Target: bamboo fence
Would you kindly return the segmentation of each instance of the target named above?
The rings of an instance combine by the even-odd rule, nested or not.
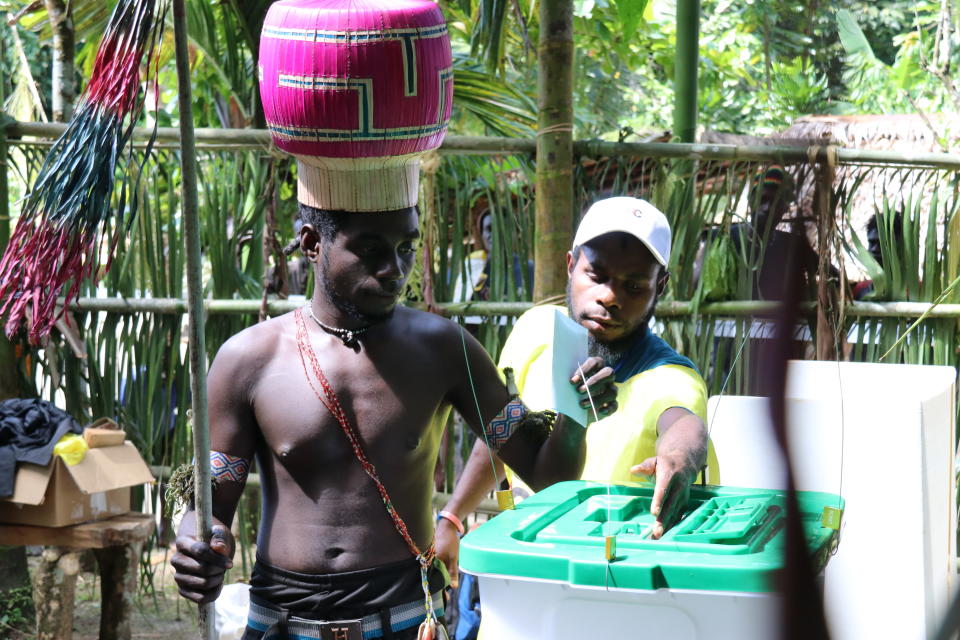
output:
[[[604,192],[637,195],[655,202],[670,217],[674,235],[670,287],[657,306],[658,331],[702,369],[711,393],[749,393],[756,368],[755,348],[774,305],[755,298],[752,284],[765,256],[737,255],[737,275],[724,296],[710,298],[695,275],[695,263],[715,250],[715,236],[744,221],[750,179],[770,163],[784,164],[796,180],[798,197],[787,226],[815,231],[825,208],[836,222],[838,232],[824,239],[810,233],[815,248],[840,267],[856,263],[875,281],[875,298],[865,302],[840,295],[836,306],[824,310],[814,294],[803,306],[805,325],[798,329],[798,356],[814,357],[814,345],[833,347],[831,357],[876,362],[914,319],[929,311],[929,317],[889,356],[889,361],[958,366],[960,297],[952,296],[937,306],[930,304],[960,270],[959,155],[925,153],[912,155],[830,147],[786,147],[574,141],[575,212]],[[121,238],[113,269],[69,308],[76,339],[55,336],[40,350],[18,345],[18,368],[24,393],[59,399],[82,421],[105,415],[118,417],[151,466],[168,467],[189,461],[193,444],[187,416],[191,398],[186,339],[185,238],[180,208],[179,130],[159,128],[157,150],[138,181],[147,207]],[[534,140],[450,137],[425,175],[421,220],[424,248],[406,293],[408,305],[432,308],[467,325],[495,358],[514,318],[533,305],[531,262],[534,252]],[[285,313],[304,303],[264,293],[265,275],[282,260],[274,248],[288,242],[296,209],[291,163],[272,146],[266,131],[197,129],[195,135],[199,172],[200,237],[203,250],[205,334],[208,359],[230,335],[266,316]],[[62,132],[62,125],[14,122],[6,128],[7,167],[0,192],[11,182],[15,194],[26,190],[51,140]],[[885,265],[871,264],[859,215],[903,216],[903,238],[882,228]],[[449,491],[472,442],[461,424],[455,423],[443,445],[441,490]],[[248,495],[239,506],[240,543],[247,550],[256,530],[257,497]],[[493,245],[482,255],[476,220],[491,210]],[[695,184],[694,204],[680,208],[676,185],[683,180]],[[140,496],[149,509],[163,508],[158,491]],[[0,220],[10,218],[6,200],[1,201]],[[138,130],[134,139],[145,141],[150,131]],[[250,570],[246,556],[239,570]]]

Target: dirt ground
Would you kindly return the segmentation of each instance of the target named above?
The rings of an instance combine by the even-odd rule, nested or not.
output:
[[[151,560],[155,573],[153,581],[154,592],[142,589],[136,600],[132,629],[132,639],[194,640],[198,637],[197,608],[178,595],[172,577],[173,571],[168,562],[169,552],[158,550],[153,552]],[[99,636],[100,602],[100,577],[92,572],[82,572],[78,577],[76,590],[73,635],[73,640],[97,640]],[[0,640],[32,640],[36,637],[34,631],[18,631],[0,627]],[[227,582],[234,582],[241,577],[235,568],[236,575],[227,577]]]

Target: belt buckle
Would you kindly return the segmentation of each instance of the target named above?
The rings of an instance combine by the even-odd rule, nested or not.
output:
[[[363,640],[363,636],[361,619],[349,620],[332,621],[321,623],[320,628],[321,640]]]

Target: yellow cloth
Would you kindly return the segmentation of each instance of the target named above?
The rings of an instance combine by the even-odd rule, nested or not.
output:
[[[623,383],[616,383],[618,408],[616,412],[590,425],[587,434],[586,464],[580,479],[609,483],[635,482],[644,478],[629,474],[631,467],[655,455],[658,419],[666,409],[674,407],[684,408],[698,416],[706,423],[707,386],[697,371],[685,366],[669,364],[655,367],[634,375]],[[519,318],[504,346],[498,368],[513,367],[518,390],[522,399],[525,391],[535,384],[552,384],[546,358],[540,358],[547,350],[554,311],[564,309],[549,304],[530,309]],[[707,482],[719,485],[720,479],[716,456],[711,443],[708,449]],[[508,469],[512,484],[523,486],[519,479]],[[547,407],[530,407],[538,411]]]
[[[55,455],[59,455],[67,465],[74,466],[83,460],[89,447],[83,437],[77,434],[69,433],[63,436],[55,445],[53,451]]]

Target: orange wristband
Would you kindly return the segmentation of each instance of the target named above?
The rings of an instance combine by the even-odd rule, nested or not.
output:
[[[447,511],[438,511],[438,519],[441,518],[445,519],[451,522],[456,528],[461,536],[465,535],[465,530],[464,526],[462,522],[456,515],[451,512]]]

